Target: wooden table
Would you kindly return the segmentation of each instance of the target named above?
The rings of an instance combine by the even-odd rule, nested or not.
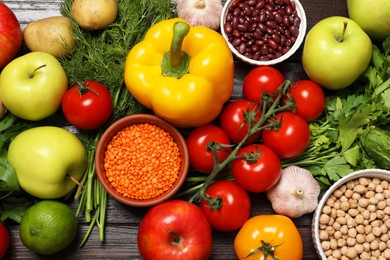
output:
[[[78,246],[88,227],[83,217],[80,218],[79,233],[74,242],[61,253],[48,257],[39,257],[26,249],[19,238],[18,225],[13,225],[9,227],[11,239],[10,246],[6,259],[129,259],[140,259],[137,247],[136,237],[139,224],[147,209],[129,207],[119,203],[110,198],[108,204],[105,242],[99,242],[97,229],[95,228],[86,244],[81,249]],[[13,0],[2,1],[15,12],[23,29],[28,22],[59,14],[59,7],[62,0],[37,0],[31,1]],[[334,15],[348,16],[346,1],[334,0],[300,0],[306,12],[308,24],[308,31],[317,22],[326,17]],[[214,241],[212,259],[236,259],[233,247],[233,242],[236,232],[223,233],[214,231],[213,235]],[[319,259],[313,245],[311,229],[312,213],[294,220],[302,237],[304,246],[304,259]],[[297,78],[305,77],[300,60],[300,51],[286,62],[276,67],[283,71],[286,77],[293,80]],[[273,213],[271,206],[264,194],[251,194],[253,209],[252,215]],[[240,97],[240,90],[243,77],[250,67],[237,62],[234,97]]]

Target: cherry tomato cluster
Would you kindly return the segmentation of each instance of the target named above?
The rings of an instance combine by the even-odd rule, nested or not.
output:
[[[282,73],[274,67],[268,66],[261,66],[255,68],[248,73],[243,83],[243,99],[232,101],[226,104],[220,114],[218,123],[201,126],[194,129],[189,133],[186,139],[190,156],[190,166],[198,172],[207,173],[212,173],[215,166],[229,158],[229,165],[234,181],[219,181],[209,186],[201,203],[201,208],[210,222],[211,226],[217,230],[224,231],[231,231],[240,228],[249,217],[251,210],[249,192],[263,192],[274,186],[279,180],[281,173],[281,159],[294,157],[304,152],[310,141],[310,128],[308,123],[319,117],[323,112],[325,105],[325,97],[322,87],[310,80],[302,80],[292,83],[282,95],[280,101],[281,107],[289,102],[295,104],[291,109],[282,109],[263,123],[262,127],[258,129],[248,137],[248,129],[252,128],[262,117],[262,98],[264,94],[274,100],[280,94],[281,86],[287,81]],[[230,155],[235,147],[239,147],[234,156]],[[272,128],[271,125],[278,125]]]

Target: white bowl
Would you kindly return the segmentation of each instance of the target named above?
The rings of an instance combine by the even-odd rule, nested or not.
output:
[[[325,205],[327,200],[333,193],[336,190],[341,186],[351,180],[357,179],[361,177],[372,178],[378,178],[382,180],[386,180],[390,181],[390,171],[379,169],[365,169],[367,170],[362,170],[351,173],[347,175],[340,179],[331,186],[323,195],[314,213],[312,221],[312,235],[315,249],[318,255],[322,259],[328,259],[324,252],[322,248],[320,239],[319,234],[319,225],[322,209]]]
[[[265,61],[251,59],[239,53],[229,40],[227,34],[225,33],[224,26],[226,20],[226,16],[229,8],[233,2],[238,0],[227,0],[223,8],[220,23],[221,33],[224,38],[228,44],[230,49],[235,56],[246,63],[257,66],[264,65],[272,65],[280,63],[284,61],[293,55],[300,47],[305,37],[307,26],[307,21],[305,12],[302,5],[299,0],[290,0],[295,3],[298,16],[300,17],[301,21],[299,28],[299,34],[295,42],[288,52],[277,58]]]

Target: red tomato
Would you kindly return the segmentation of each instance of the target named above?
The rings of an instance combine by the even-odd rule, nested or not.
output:
[[[284,83],[285,78],[281,72],[273,67],[267,66],[260,66],[251,70],[246,76],[243,83],[243,92],[244,98],[255,102],[259,101],[264,93],[273,94],[271,93],[276,93],[280,85]]]
[[[62,100],[62,108],[65,118],[73,125],[78,128],[86,130],[95,129],[107,122],[113,111],[113,102],[110,93],[105,86],[98,82],[94,81],[85,81],[82,85],[78,84],[69,89],[65,94]]]
[[[298,155],[302,153],[307,147],[309,143],[310,139],[310,129],[308,123],[304,119],[290,111],[285,111],[276,115],[276,120],[281,122],[280,128],[278,130],[272,129],[264,129],[262,136],[264,144],[276,152],[280,158],[290,158]]]
[[[251,202],[248,193],[238,184],[232,181],[224,180],[225,181],[220,181],[213,184],[206,190],[206,194],[210,196],[213,199],[219,201],[218,205],[210,204],[204,200],[201,201],[201,208],[204,214],[213,228],[220,231],[233,231],[239,229],[249,218],[251,211]]]
[[[326,98],[324,93],[321,87],[316,83],[310,80],[300,80],[292,84],[292,88],[289,88],[288,91],[292,97],[296,104],[296,114],[300,116],[308,122],[310,122],[316,119],[323,113],[325,106]]]
[[[9,235],[8,231],[2,222],[0,222],[0,259],[2,259],[5,255],[7,252],[9,245]]]
[[[257,104],[251,101],[247,100],[236,100],[227,104],[223,109],[220,115],[220,125],[222,129],[226,132],[229,137],[231,142],[237,144],[241,142],[246,135],[248,131],[248,121],[246,118],[246,112],[254,113],[254,120],[258,121],[261,117],[261,112]],[[246,144],[252,143],[261,135],[261,131],[257,132],[248,138]],[[256,122],[253,122],[254,125]]]
[[[251,155],[251,159],[255,159],[253,161],[245,158],[241,158],[233,160],[231,166],[232,175],[240,186],[250,192],[263,192],[273,187],[278,181],[281,175],[281,163],[277,154],[265,145],[259,144],[252,144],[242,148],[238,151],[237,156]]]
[[[188,146],[190,162],[191,167],[198,171],[202,172],[209,173],[213,170],[214,166],[214,156],[212,152],[208,148],[210,141],[220,145],[230,145],[230,140],[226,133],[219,126],[209,124],[202,126],[196,128],[190,132],[186,139],[187,146]],[[217,154],[220,162],[224,161],[228,157],[230,153],[231,149],[230,147],[223,147],[226,149],[221,149],[217,150]]]

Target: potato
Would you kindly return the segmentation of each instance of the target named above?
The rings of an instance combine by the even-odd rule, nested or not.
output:
[[[106,28],[116,20],[118,12],[118,7],[117,0],[74,0],[72,7],[72,14],[77,24],[82,28],[88,30],[98,30]]]
[[[23,32],[24,42],[25,40],[26,45],[30,51],[39,51],[46,52],[53,55],[57,58],[64,57],[68,55],[76,45],[76,41],[73,36],[73,30],[70,19],[66,17],[62,16],[54,16],[45,18],[31,22],[25,28]]]

